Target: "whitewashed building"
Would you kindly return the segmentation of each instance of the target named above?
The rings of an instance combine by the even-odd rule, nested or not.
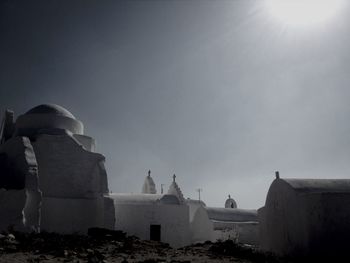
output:
[[[203,242],[208,240],[214,242],[220,240],[234,240],[235,242],[256,245],[258,244],[258,227],[259,227],[257,215],[257,211],[255,210],[242,209],[236,208],[237,206],[236,202],[229,196],[225,203],[225,208],[212,207],[202,206],[197,209],[194,214],[191,221],[191,231],[192,243]]]
[[[179,247],[189,245],[191,240],[190,237],[189,208],[185,202],[181,191],[175,180],[175,176],[167,194],[155,194],[156,191],[154,182],[149,173],[145,180],[143,187],[143,193],[139,194],[127,194],[123,193],[110,195],[114,201],[115,209],[115,229],[124,231],[130,235],[134,235],[142,239],[161,241],[169,244],[174,247]]]
[[[265,206],[258,210],[260,227],[260,245],[262,250],[285,256],[319,256],[317,257],[347,255],[350,232],[350,179],[281,179],[278,177],[272,183],[267,195]]]
[[[99,227],[114,228],[114,209],[113,202],[108,196],[108,187],[107,176],[104,166],[105,156],[95,152],[95,144],[94,139],[84,134],[84,125],[67,110],[60,106],[52,104],[45,104],[36,107],[21,115],[14,122],[14,114],[10,111],[6,112],[0,129],[0,167],[1,171],[0,182],[0,227],[5,230],[10,224],[19,229],[25,229],[38,231],[42,230],[63,233],[72,233],[77,232],[86,233],[89,227]]]
[[[174,247],[186,246],[194,242],[214,241],[220,239],[233,239],[244,242],[253,242],[247,231],[248,227],[256,227],[255,211],[238,209],[235,200],[230,197],[225,201],[225,208],[207,208],[204,202],[185,198],[174,176],[167,193],[157,194],[156,185],[149,172],[144,181],[141,192],[137,194],[125,193],[109,194],[107,175],[104,165],[105,157],[96,152],[94,139],[84,134],[84,125],[67,110],[60,106],[52,104],[44,104],[33,108],[15,120],[13,111],[6,111],[0,130],[0,232],[12,226],[19,230],[28,230],[64,233],[87,233],[88,228],[97,227],[121,230],[130,235],[134,235],[142,239],[156,240],[168,243]]]

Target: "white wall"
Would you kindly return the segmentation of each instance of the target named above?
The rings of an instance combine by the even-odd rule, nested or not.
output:
[[[83,145],[86,150],[93,152],[95,152],[96,146],[95,140],[91,137],[85,135],[77,134],[73,134],[73,136],[79,143]]]
[[[101,227],[114,228],[114,205],[112,200],[108,201],[103,195],[108,193],[107,176],[104,166],[104,156],[87,150],[68,134],[54,135],[41,134],[32,142],[26,137],[14,137],[2,144],[0,150],[6,154],[16,170],[19,182],[24,189],[19,191],[2,191],[0,198],[0,226],[3,230],[9,224],[19,225],[24,223],[29,230],[42,230],[51,232],[68,233],[86,233],[89,227]]]
[[[205,207],[206,205],[203,201],[191,199],[187,198],[186,201],[185,201],[189,208],[190,223],[191,221],[192,223],[195,214],[200,207]]]
[[[150,225],[154,224],[157,225],[161,225],[161,241],[169,244],[174,247],[181,247],[190,244],[189,225],[189,215],[188,206],[184,205],[151,204],[121,204],[115,203],[116,223],[115,229],[124,231],[130,235],[134,235],[142,239],[148,240],[150,237]]]
[[[239,243],[254,245],[259,245],[259,223],[257,222],[237,222],[235,224],[237,231],[238,236],[237,239]]]
[[[314,254],[321,252],[331,255],[344,255],[348,256],[349,251],[350,221],[350,193],[325,193],[319,194],[314,194],[309,197],[302,200],[305,204],[307,215],[306,227],[308,230],[307,249],[307,253]]]
[[[194,243],[199,243],[207,241],[212,241],[216,240],[216,237],[214,233],[214,227],[212,221],[210,221],[206,210],[204,207],[198,207],[195,212],[193,218],[190,225],[191,229],[191,242]]]
[[[214,228],[214,237],[213,241],[219,240],[229,240],[227,239],[233,240],[238,243],[254,245],[258,245],[259,239],[259,226],[258,222],[213,222]]]
[[[300,202],[297,196],[291,187],[281,180],[275,180],[273,188],[271,185],[268,193],[265,207],[258,210],[258,214],[260,226],[260,245],[262,250],[272,252],[281,255],[285,255],[292,254],[306,246],[307,240],[307,231],[305,223],[306,218],[305,213],[304,203]]]
[[[308,255],[339,255],[342,253],[348,254],[348,238],[350,235],[350,192],[346,192],[345,188],[340,191],[331,187],[328,189],[314,188],[298,190],[292,187],[282,179],[277,179],[272,184],[269,190],[265,206],[259,210],[260,232],[260,238],[261,248],[265,251],[269,251],[281,255],[295,255],[299,256]]]
[[[44,197],[43,196],[41,214],[41,231],[62,233],[67,234],[76,232],[86,234],[89,227],[104,227],[104,201],[103,197],[91,199],[52,198]]]
[[[41,210],[41,230],[63,233],[71,233],[75,232],[86,233],[89,227],[104,227],[107,222],[114,222],[114,214],[113,215],[104,209],[106,205],[104,198],[104,194],[108,194],[107,175],[103,164],[104,160],[104,156],[100,154],[87,151],[72,138],[68,135],[40,135],[33,144],[39,168],[39,186],[43,196]],[[104,218],[110,214],[113,218]]]
[[[21,220],[13,219],[13,224],[18,224],[18,222],[24,222],[26,227],[30,230],[38,230],[40,219],[40,211],[41,193],[38,187],[38,171],[36,157],[30,141],[27,137],[15,137],[8,140],[0,146],[0,153],[5,153],[13,167],[15,174],[8,175],[10,176],[16,175],[16,179],[23,189],[19,192],[15,191],[7,191],[3,192],[0,202],[2,203],[0,210],[0,223],[4,226],[8,223],[12,223],[6,219],[7,217],[6,213],[12,213],[7,216],[13,217],[13,211],[20,211],[19,217],[21,217]],[[24,192],[25,194],[24,201],[22,197]],[[16,198],[19,200],[11,200],[11,198]],[[9,206],[14,206],[10,210]],[[2,176],[7,176],[6,174],[2,174]],[[22,212],[23,209],[24,215]]]
[[[238,234],[236,230],[237,229],[233,229],[229,228],[229,229],[218,230],[214,230],[213,232],[213,236],[212,240],[213,242],[220,241],[229,240],[233,240],[234,242],[238,242]]]
[[[259,226],[258,222],[247,221],[239,222],[228,221],[214,220],[209,218],[208,209],[204,207],[200,207],[202,208],[198,208],[195,214],[191,223],[191,234],[193,243],[201,242],[210,241],[214,242],[218,240],[226,240],[228,239],[233,240],[236,242],[249,244],[256,245],[258,244],[258,232]],[[224,213],[221,217],[228,219],[228,215]],[[251,210],[247,210],[248,214],[248,218],[251,218],[250,211]],[[237,217],[235,213],[232,211],[233,218]],[[238,212],[242,214],[242,208]],[[242,220],[242,215],[238,218]]]
[[[0,231],[6,231],[9,226],[13,226],[17,230],[24,230],[23,219],[23,215],[22,211],[25,204],[25,190],[10,190],[0,189]]]
[[[88,198],[97,197],[104,193],[108,193],[107,178],[105,171],[101,171],[99,163],[104,161],[104,157],[100,154],[87,151],[72,138],[68,135],[40,135],[33,144],[34,149],[39,168],[39,186],[44,196],[49,197],[76,198]]]

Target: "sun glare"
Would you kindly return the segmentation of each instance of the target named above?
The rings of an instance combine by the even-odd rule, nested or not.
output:
[[[288,25],[295,26],[304,26],[318,24],[326,22],[333,18],[342,8],[346,0],[266,0],[267,7],[272,16],[273,16],[282,22]]]

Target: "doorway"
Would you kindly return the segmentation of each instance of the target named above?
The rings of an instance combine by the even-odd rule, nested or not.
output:
[[[161,241],[161,225],[150,225],[150,240],[157,241]]]

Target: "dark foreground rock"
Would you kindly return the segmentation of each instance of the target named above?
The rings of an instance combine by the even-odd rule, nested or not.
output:
[[[15,263],[26,262],[83,262],[94,263],[121,262],[125,263],[129,262],[148,263],[162,262],[177,263],[204,262],[239,262],[243,263],[264,262],[294,262],[291,260],[283,259],[279,259],[270,255],[263,254],[253,247],[242,245],[238,245],[231,241],[219,242],[215,243],[207,242],[203,244],[197,244],[177,249],[171,248],[168,244],[152,241],[142,241],[135,237],[131,236],[126,236],[124,232],[95,228],[89,230],[89,235],[61,235],[53,233],[25,233],[13,232],[0,234],[0,262],[11,262]]]
[[[135,237],[131,236],[126,236],[124,232],[95,228],[89,230],[88,236],[80,235],[61,235],[53,233],[23,233],[15,232],[0,234],[0,262],[87,262],[91,263],[110,262],[139,262],[148,263],[161,262],[178,263],[201,262],[250,262],[252,261],[238,260],[232,255],[227,256],[216,252],[214,254],[209,248],[214,245],[210,242],[203,244],[176,249],[171,248],[168,244],[152,241],[142,241]]]

